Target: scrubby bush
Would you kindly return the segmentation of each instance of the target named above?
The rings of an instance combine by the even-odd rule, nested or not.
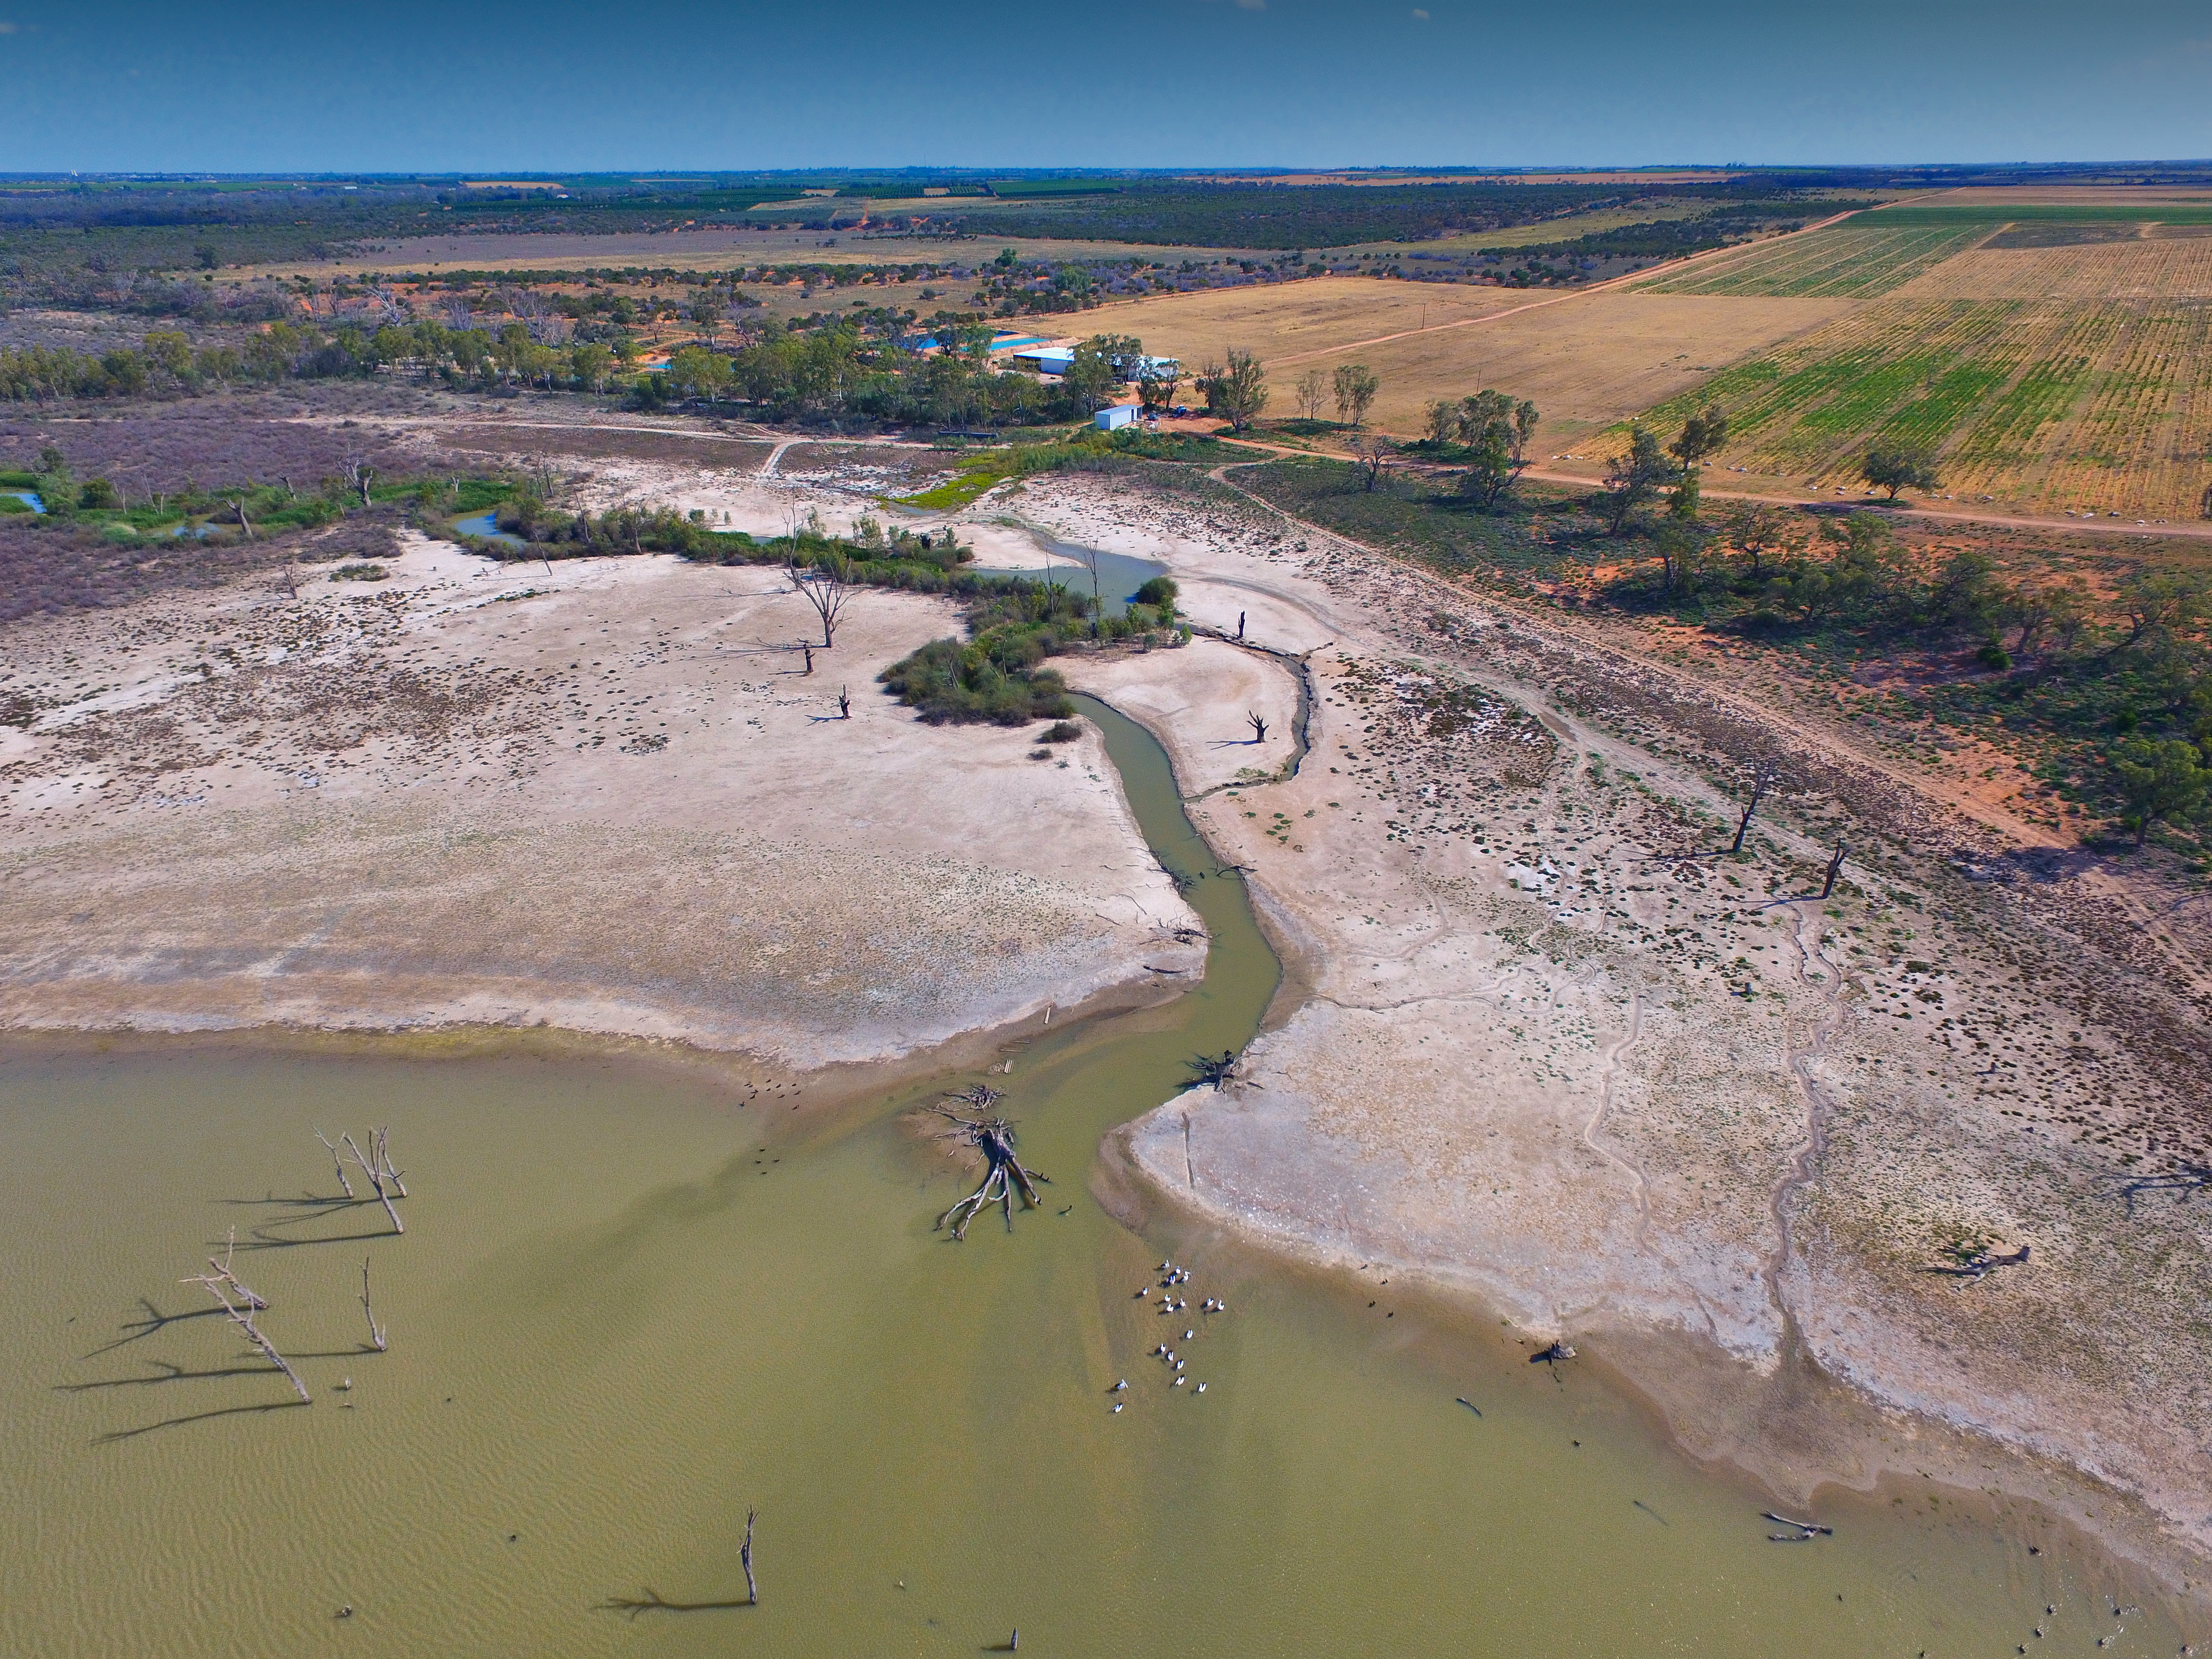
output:
[[[1171,613],[1179,593],[1178,586],[1171,578],[1164,575],[1150,579],[1139,588],[1133,597],[1135,603],[1157,609],[1164,615]]]

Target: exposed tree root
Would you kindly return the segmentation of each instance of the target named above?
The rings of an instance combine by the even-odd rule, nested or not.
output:
[[[1012,1124],[1001,1116],[969,1116],[940,1105],[930,1109],[957,1126],[947,1136],[964,1140],[983,1154],[987,1166],[984,1180],[976,1190],[951,1206],[938,1218],[934,1230],[942,1230],[951,1222],[953,1239],[963,1242],[968,1226],[977,1215],[995,1202],[1001,1207],[1007,1229],[1011,1232],[1014,1196],[1018,1192],[1025,1209],[1040,1206],[1036,1183],[1049,1184],[1048,1176],[1024,1167],[1014,1152],[1015,1137]],[[951,1097],[986,1113],[1002,1097],[998,1091],[981,1085]]]

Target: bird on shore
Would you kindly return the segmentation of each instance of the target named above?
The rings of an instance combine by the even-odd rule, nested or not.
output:
[[[1108,1392],[1112,1393],[1117,1393],[1126,1390],[1128,1385],[1126,1378],[1118,1381]]]

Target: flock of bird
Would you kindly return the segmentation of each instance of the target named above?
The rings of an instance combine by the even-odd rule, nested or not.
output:
[[[1190,1281],[1191,1270],[1164,1260],[1157,1269],[1163,1275],[1157,1287],[1162,1293],[1156,1305],[1160,1316],[1188,1310],[1188,1300],[1175,1294],[1178,1287]],[[1170,1387],[1181,1388],[1192,1380],[1184,1375],[1187,1362],[1164,1340],[1155,1346],[1149,1357],[1159,1359],[1170,1373]],[[1229,1310],[1226,1301],[1211,1297],[1202,1299],[1200,1311],[1203,1315],[1224,1314]],[[1110,1395],[1123,1394],[1129,1387],[1127,1378],[1121,1378],[1106,1391]],[[1150,1285],[1139,1288],[1133,1299],[1149,1300],[1155,1287]],[[1202,1395],[1209,1386],[1204,1382],[1195,1382],[1194,1392]],[[1117,1400],[1111,1404],[1111,1412],[1118,1413],[1124,1409],[1124,1402]],[[1195,1328],[1185,1329],[1183,1340],[1195,1340]]]

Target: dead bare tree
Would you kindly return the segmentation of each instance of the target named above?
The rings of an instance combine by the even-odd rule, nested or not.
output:
[[[1002,1116],[969,1116],[937,1104],[929,1109],[956,1125],[946,1137],[964,1140],[983,1154],[987,1167],[985,1177],[975,1191],[947,1210],[937,1221],[934,1230],[941,1230],[951,1221],[954,1240],[963,1242],[968,1226],[980,1212],[995,1201],[1001,1206],[1007,1229],[1011,1232],[1013,1196],[1018,1190],[1026,1209],[1040,1206],[1034,1183],[1048,1182],[1048,1177],[1024,1167],[1015,1155],[1015,1136],[1011,1123]],[[981,1112],[988,1112],[1003,1096],[986,1085],[980,1085],[946,1098],[962,1101]]]
[[[234,1228],[222,1261],[209,1257],[210,1273],[185,1278],[180,1283],[201,1285],[220,1305],[225,1316],[240,1327],[253,1346],[291,1382],[302,1403],[312,1404],[312,1396],[303,1381],[255,1323],[255,1315],[268,1309],[269,1304],[236,1278],[230,1266],[234,1249]]]
[[[1246,718],[1254,732],[1252,742],[1255,744],[1264,742],[1267,733],[1267,722],[1255,713],[1248,711]]]
[[[1741,852],[1750,824],[1759,805],[1778,775],[1778,763],[1771,759],[1761,759],[1755,765],[1752,795],[1743,811],[1729,851],[1731,854]]]
[[[358,493],[362,507],[371,506],[371,489],[378,471],[362,457],[349,457],[343,463],[342,475],[348,489]]]
[[[2129,1215],[2133,1216],[2136,1197],[2142,1193],[2162,1191],[2173,1192],[2176,1203],[2186,1201],[2197,1193],[2212,1189],[2212,1166],[2181,1159],[2170,1170],[2133,1177],[2125,1182],[2120,1189]]]
[[[815,611],[821,623],[823,635],[821,649],[834,647],[834,633],[842,614],[852,596],[852,589],[842,568],[835,564],[823,564],[805,574],[794,568],[791,574],[794,585]]]
[[[1826,870],[1823,885],[1820,896],[1824,901],[1831,896],[1843,865],[1847,851],[1847,843],[1839,839]]]
[[[350,1200],[356,1197],[336,1147],[317,1129],[317,1137],[330,1152],[333,1160],[334,1169],[346,1197]]]
[[[249,520],[245,499],[242,495],[232,499],[228,504],[247,540],[252,540],[253,532]]]
[[[362,1273],[363,1289],[360,1298],[370,1332],[372,1344],[376,1352],[386,1352],[386,1341],[385,1331],[375,1320],[371,1302],[369,1259],[365,1255]]]
[[[849,720],[851,715],[851,702],[848,687],[842,686],[836,700],[840,711],[840,720]]]
[[[393,1192],[406,1196],[397,1171],[391,1167],[388,1152],[388,1131],[380,1127],[371,1131],[374,1160],[364,1156],[349,1132],[341,1137],[392,1220],[395,1234],[404,1234],[404,1224],[392,1201]]]
[[[1364,490],[1373,492],[1384,471],[1392,449],[1387,441],[1374,435],[1362,435],[1353,439],[1348,446],[1354,465],[1362,477]]]

